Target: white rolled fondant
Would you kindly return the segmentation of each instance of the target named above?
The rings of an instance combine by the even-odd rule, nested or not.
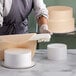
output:
[[[31,57],[31,51],[24,49],[12,48],[14,49],[9,49],[5,50],[4,55],[4,65],[8,66],[6,67],[15,68],[22,68],[31,66],[32,62]]]
[[[55,43],[51,44],[48,44],[47,47],[47,51],[48,49],[47,55],[48,59],[55,60],[66,60],[67,58],[67,45],[62,43]]]
[[[40,42],[47,42],[50,41],[51,35],[47,33],[47,34],[37,34],[31,37],[30,40],[38,40],[38,42],[40,41]],[[41,41],[40,40],[41,40]]]

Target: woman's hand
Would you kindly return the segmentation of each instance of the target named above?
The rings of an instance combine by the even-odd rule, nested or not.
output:
[[[49,33],[50,35],[54,34],[48,29],[48,25],[46,24],[42,24],[39,28],[39,32],[42,33]]]

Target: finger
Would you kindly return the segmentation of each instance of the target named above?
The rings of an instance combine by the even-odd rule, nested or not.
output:
[[[43,34],[44,33],[50,33],[48,34],[53,35],[53,33],[52,32],[48,30],[44,30]]]
[[[41,39],[39,39],[38,42],[43,42],[43,40]]]

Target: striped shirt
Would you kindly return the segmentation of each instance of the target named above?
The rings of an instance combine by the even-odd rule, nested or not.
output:
[[[44,17],[48,18],[48,11],[44,2],[43,2],[43,0],[33,0],[34,3],[34,8],[33,8],[35,13],[35,16],[37,20],[38,18],[43,15]],[[12,0],[0,0],[0,24],[2,24],[1,22],[3,22],[3,17],[7,16],[8,15],[11,9],[11,6],[12,6]],[[4,3],[4,8],[3,8],[3,3]],[[4,2],[3,1],[4,1]],[[4,9],[4,10],[3,10]]]
[[[46,6],[43,1],[44,0],[33,0],[34,4],[34,10],[36,18],[40,18],[38,17],[42,15],[45,16],[47,19],[48,17],[48,12],[46,8]],[[11,8],[12,2],[12,0],[5,0],[4,15],[5,16],[7,16]]]

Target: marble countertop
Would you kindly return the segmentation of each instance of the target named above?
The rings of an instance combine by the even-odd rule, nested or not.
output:
[[[36,64],[34,67],[26,69],[9,69],[2,66],[1,65],[1,60],[0,63],[0,76],[76,76],[76,49],[69,49],[68,52],[68,56],[67,61],[56,61],[48,60],[47,57],[47,50],[37,50],[35,56],[33,60]]]

